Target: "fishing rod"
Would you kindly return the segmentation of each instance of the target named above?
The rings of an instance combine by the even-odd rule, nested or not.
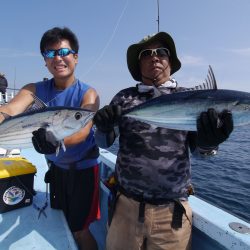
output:
[[[157,21],[156,19],[158,26],[157,24],[158,30],[159,33],[160,18],[159,11],[159,0],[157,0],[157,11],[158,15],[157,18],[158,16]]]

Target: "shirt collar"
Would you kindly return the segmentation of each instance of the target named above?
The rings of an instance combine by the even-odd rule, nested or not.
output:
[[[162,88],[166,88],[173,89],[177,87],[177,81],[174,79],[170,79],[169,81],[165,82],[165,83],[158,86],[157,87],[153,85],[146,85],[143,83],[141,83],[137,84],[137,88],[139,93],[145,93],[149,92],[153,90],[154,92],[154,97],[161,95],[160,91],[158,91]]]

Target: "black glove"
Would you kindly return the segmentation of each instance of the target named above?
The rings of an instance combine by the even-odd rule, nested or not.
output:
[[[93,121],[97,128],[98,129],[103,132],[106,133],[113,131],[114,126],[117,124],[121,116],[122,112],[121,106],[117,105],[107,105],[97,111],[93,119]]]
[[[55,153],[57,148],[60,146],[60,142],[58,141],[57,141],[52,132],[48,131],[45,131],[47,130],[43,128],[39,128],[38,130],[32,132],[33,135],[32,140],[33,145],[35,149],[38,153],[45,154],[51,154]]]
[[[208,109],[208,111],[206,112],[202,112],[197,120],[197,145],[202,148],[207,148],[216,147],[221,143],[225,141],[233,130],[233,123],[232,114],[230,111],[226,110],[218,114],[214,109]]]

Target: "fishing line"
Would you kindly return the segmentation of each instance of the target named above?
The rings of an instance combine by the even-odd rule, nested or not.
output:
[[[164,69],[163,67],[162,72],[158,72],[160,73],[153,79],[153,83],[156,88],[158,86],[155,84],[159,82],[156,82],[157,78],[167,70],[169,66],[169,62],[168,64]]]
[[[122,18],[127,8],[129,0],[127,0],[119,17],[117,21],[113,31],[110,37],[102,51],[99,56],[89,68],[80,78],[84,78],[94,67],[101,59],[105,53],[107,49],[114,37],[119,25]]]
[[[157,78],[163,73],[166,71],[164,70],[167,70],[169,66],[169,64],[164,68],[163,67],[162,72],[160,72],[155,76],[157,77],[151,78],[146,76],[142,74],[143,77],[149,80],[151,80],[153,85],[157,87],[156,84],[157,83],[159,82],[156,82]]]

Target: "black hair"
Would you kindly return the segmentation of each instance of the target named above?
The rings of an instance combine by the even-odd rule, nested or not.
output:
[[[78,54],[79,46],[78,40],[76,36],[69,28],[65,27],[61,28],[59,27],[55,27],[45,32],[42,37],[40,43],[40,50],[41,54],[50,46],[56,43],[58,43],[64,39],[69,41],[72,50],[73,49]]]

